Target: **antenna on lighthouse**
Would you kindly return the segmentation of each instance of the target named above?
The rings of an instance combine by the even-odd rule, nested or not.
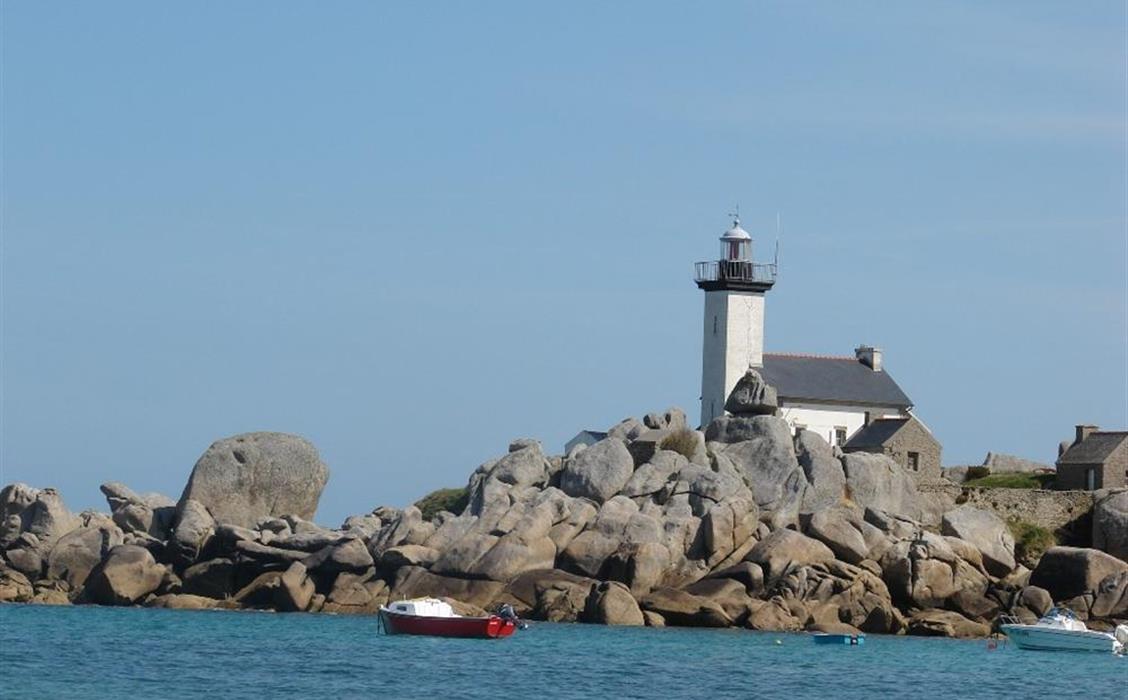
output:
[[[775,249],[774,264],[778,272],[778,264],[780,240],[781,224],[781,217],[779,212],[777,210],[776,233],[777,233]]]
[[[734,211],[728,213],[729,216],[733,217],[735,224],[739,224],[740,220],[739,219],[739,204],[735,204]]]

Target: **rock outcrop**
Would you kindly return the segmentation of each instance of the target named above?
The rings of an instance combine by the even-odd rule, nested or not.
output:
[[[21,483],[7,485],[0,493],[0,546],[6,546],[23,533],[32,533],[42,545],[51,545],[61,536],[79,526],[80,519],[69,511],[57,491],[52,488],[36,489]]]
[[[777,631],[811,630],[982,637],[1003,612],[1031,622],[1057,602],[1100,624],[1128,616],[1128,562],[1096,549],[1050,548],[1032,572],[1016,562],[1008,525],[989,512],[933,496],[891,459],[877,454],[843,454],[809,430],[793,437],[786,422],[770,413],[770,393],[752,373],[734,402],[738,415],[718,417],[701,432],[688,430],[683,413],[673,409],[619,422],[604,440],[565,456],[547,456],[537,440],[515,439],[504,454],[481,465],[468,479],[466,506],[458,513],[379,507],[330,529],[311,522],[327,473],[312,445],[297,437],[262,432],[218,441],[200,459],[178,504],[110,482],[102,487],[112,514],[70,514],[55,491],[14,484],[0,490],[0,601],[150,606],[177,609],[241,608],[371,615],[390,599],[428,595],[453,600],[468,615],[509,603],[523,616],[552,621],[620,625],[730,627]],[[1122,540],[1123,491],[1100,495],[1093,536],[1114,553]]]

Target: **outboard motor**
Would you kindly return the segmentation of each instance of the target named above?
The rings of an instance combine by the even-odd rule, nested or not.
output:
[[[519,618],[511,604],[507,603],[503,603],[497,608],[496,615],[503,619],[512,621],[515,624],[516,628],[522,630],[527,629],[528,625]]]
[[[1115,640],[1120,643],[1120,653],[1124,654],[1128,654],[1128,625],[1121,624],[1116,627],[1114,633]]]

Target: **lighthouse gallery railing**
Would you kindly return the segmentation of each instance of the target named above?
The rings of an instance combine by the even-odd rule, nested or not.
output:
[[[715,261],[699,262],[695,264],[695,282],[711,282],[727,280],[731,281],[757,283],[774,283],[777,275],[777,265],[738,261]]]

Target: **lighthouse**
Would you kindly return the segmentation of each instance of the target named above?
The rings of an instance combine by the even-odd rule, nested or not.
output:
[[[723,414],[727,396],[749,367],[763,367],[763,351],[765,294],[776,283],[777,263],[754,263],[752,256],[752,237],[741,227],[738,215],[720,238],[720,258],[715,261],[698,262],[695,266],[695,283],[705,294],[703,337],[701,404],[701,425],[706,426],[717,416]]]

